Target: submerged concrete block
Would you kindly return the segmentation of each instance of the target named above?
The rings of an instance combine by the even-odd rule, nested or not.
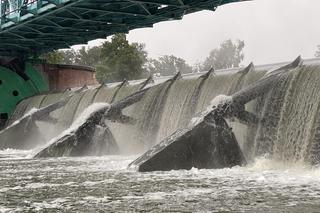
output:
[[[210,113],[204,117],[202,121],[191,127],[177,131],[152,148],[140,157],[131,163],[128,167],[137,167],[139,171],[143,172],[152,171],[165,171],[172,170],[197,168],[202,169],[210,169],[230,167],[247,163],[244,156],[231,129],[222,117],[215,117]]]
[[[96,115],[91,117],[82,124],[75,130],[71,131],[66,134],[64,133],[57,138],[59,139],[52,139],[55,141],[49,145],[36,154],[35,157],[59,157],[66,156],[70,157],[75,156],[98,156],[112,154],[119,154],[119,149],[113,135],[107,126],[100,124],[101,117]]]

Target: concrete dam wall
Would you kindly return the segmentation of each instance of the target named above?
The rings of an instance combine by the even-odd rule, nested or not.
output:
[[[251,160],[260,155],[269,155],[282,161],[300,161],[316,163],[320,160],[319,153],[319,142],[320,126],[319,119],[320,87],[319,83],[320,77],[320,65],[311,61],[281,76],[281,81],[265,95],[257,98],[246,105],[246,110],[257,115],[259,119],[259,124],[243,124],[236,119],[227,119],[234,132],[241,148],[247,159]],[[184,76],[173,81],[165,81],[169,78],[158,79],[153,83],[148,84],[147,87],[151,87],[141,101],[125,109],[123,113],[137,119],[136,125],[127,125],[108,121],[108,124],[120,148],[121,153],[126,154],[142,153],[178,129],[185,127],[193,116],[205,109],[210,103],[212,99],[221,94],[230,95],[242,89],[261,78],[270,70],[280,65],[242,68],[225,71],[218,71],[209,75],[199,74]],[[83,111],[93,103],[104,102],[110,103],[121,99],[139,90],[144,80],[140,81],[121,84],[103,85],[79,91],[73,90],[67,90],[61,93],[47,94],[36,96],[23,100],[17,107],[11,120],[16,120],[32,109],[46,106],[59,100],[63,97],[74,94],[65,106],[52,113],[58,122],[54,127],[49,127],[43,123],[39,126],[45,132],[48,140],[70,126],[74,120],[78,118]]]

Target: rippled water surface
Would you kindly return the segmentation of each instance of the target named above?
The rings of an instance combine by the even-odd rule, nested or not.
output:
[[[105,212],[141,211],[150,212],[196,212],[283,212],[320,212],[320,170],[276,163],[264,159],[260,159],[246,167],[236,167],[231,169],[209,170],[198,170],[198,169],[164,172],[140,173],[128,170],[127,165],[137,156],[118,156],[73,158],[31,159],[24,158],[28,153],[11,152],[10,155],[1,154],[0,163],[0,212],[31,212],[35,211],[50,212]]]

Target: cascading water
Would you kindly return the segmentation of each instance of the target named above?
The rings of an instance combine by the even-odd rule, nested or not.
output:
[[[319,123],[318,115],[320,99],[319,97],[320,87],[318,83],[320,76],[319,74],[320,66],[304,66],[304,67],[294,70],[284,77],[278,86],[271,91],[265,101],[262,117],[265,121],[259,124],[264,127],[259,127],[255,143],[256,154],[260,154],[263,152],[272,153],[274,158],[284,161],[301,161],[315,163],[319,162],[318,156],[320,150],[315,150],[318,144],[317,137],[318,121]]]
[[[126,166],[138,156],[120,156],[38,159],[28,160],[24,156],[30,156],[30,151],[0,150],[0,157],[5,158],[0,161],[0,182],[2,186],[0,190],[0,210],[17,211],[57,211],[61,210],[76,211],[127,211],[139,209],[143,211],[170,211],[174,210],[185,211],[268,211],[313,212],[318,210],[319,188],[319,170],[310,166],[319,163],[320,159],[320,95],[320,65],[308,64],[294,69],[281,75],[280,81],[266,94],[246,104],[245,109],[259,116],[259,124],[244,124],[233,118],[228,121],[249,163],[246,167],[235,167],[230,169],[208,170],[200,170],[142,173],[127,171]],[[212,73],[204,78],[199,75],[185,76],[180,79],[165,82],[168,78],[158,80],[153,84],[149,84],[150,89],[139,102],[123,110],[123,113],[137,119],[134,126],[107,121],[122,154],[137,154],[145,151],[154,144],[158,143],[177,129],[185,127],[193,116],[207,107],[213,98],[221,94],[230,95],[246,87],[264,76],[271,66],[264,66],[250,69],[244,72],[230,71]],[[127,85],[106,85],[79,91],[73,91],[37,96],[26,99],[18,105],[10,123],[26,114],[30,109],[46,106],[72,94],[66,105],[50,114],[59,121],[53,125],[42,121],[37,123],[41,131],[46,133],[47,140],[57,135],[71,125],[84,109],[93,103],[117,101],[141,88],[141,82]],[[34,198],[36,193],[40,198]],[[11,161],[12,157],[19,158]]]
[[[317,147],[319,146],[317,142],[318,134],[317,117],[319,101],[318,94],[319,87],[317,81],[320,77],[318,65],[307,65],[282,75],[281,80],[268,94],[253,101],[246,105],[246,110],[256,113],[261,118],[261,122],[257,125],[247,125],[241,124],[236,120],[228,120],[233,128],[237,138],[247,158],[253,159],[257,156],[268,154],[285,161],[295,161],[318,162]],[[255,71],[250,65],[246,70],[239,72],[228,72],[220,74],[212,74],[204,78],[192,76],[165,82],[152,87],[140,102],[124,110],[125,114],[137,119],[137,124],[133,126],[110,122],[108,123],[123,153],[138,153],[159,142],[179,128],[185,127],[193,116],[207,107],[212,99],[220,94],[231,94],[245,87],[263,76],[265,71]],[[75,93],[64,107],[54,112],[54,116],[58,119],[58,123],[55,127],[55,133],[65,129],[77,118],[84,109],[94,102],[107,102],[116,101],[140,89],[141,84],[125,85],[112,87],[102,86]],[[14,115],[15,119],[34,107],[38,108],[48,105],[74,92],[67,92],[32,97],[21,102],[18,106]]]

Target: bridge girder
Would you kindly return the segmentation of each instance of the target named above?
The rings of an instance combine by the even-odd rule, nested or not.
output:
[[[0,0],[0,56],[17,56],[36,55],[50,51],[54,49],[68,48],[73,45],[80,44],[84,44],[91,40],[99,38],[105,38],[116,33],[125,33],[133,29],[147,27],[151,27],[157,22],[180,19],[186,14],[195,12],[206,9],[214,11],[220,5],[243,0]]]

